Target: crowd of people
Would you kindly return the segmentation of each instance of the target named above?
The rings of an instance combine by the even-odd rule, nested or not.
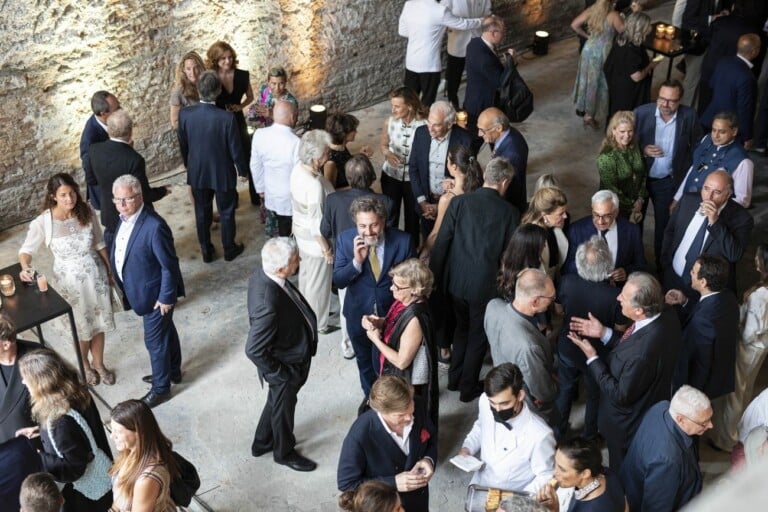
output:
[[[699,31],[703,55],[686,55],[685,82],[665,80],[652,103],[651,77],[655,65],[642,45],[652,26],[641,1],[590,1],[570,26],[584,39],[574,89],[576,109],[586,127],[606,126],[605,140],[595,158],[599,188],[591,198],[591,215],[570,222],[568,191],[549,173],[527,193],[528,144],[498,103],[502,72],[510,64],[499,57],[506,26],[487,0],[407,0],[399,21],[399,34],[408,39],[403,83],[389,93],[391,110],[381,134],[381,195],[373,191],[376,174],[368,146],[354,156],[346,146],[354,140],[360,120],[344,112],[329,114],[325,130],[297,131],[298,101],[287,89],[288,72],[273,66],[256,94],[231,45],[217,40],[202,57],[192,50],[181,57],[170,99],[170,119],[186,169],[203,263],[217,259],[210,227],[218,222],[225,262],[245,252],[235,230],[238,179],[248,182],[250,203],[258,207],[267,238],[248,286],[249,327],[245,350],[269,392],[250,447],[254,458],[271,453],[275,462],[296,471],[313,471],[318,464],[295,448],[294,424],[298,394],[308,379],[320,337],[341,329],[341,355],[356,362],[361,390],[359,412],[341,446],[337,474],[340,507],[353,512],[429,510],[429,482],[438,468],[437,449],[441,419],[438,371],[447,370],[448,390],[478,406],[477,418],[456,456],[483,462],[472,478],[473,486],[527,494],[532,509],[580,511],[678,510],[702,490],[697,438],[734,454],[734,468],[753,464],[767,449],[768,396],[764,391],[747,409],[764,356],[768,300],[768,245],[759,245],[754,264],[761,278],[737,300],[735,271],[750,242],[753,164],[748,150],[764,151],[766,91],[758,109],[757,78],[766,16],[752,1],[736,0],[716,11],[708,2],[677,1],[678,27]],[[69,173],[50,178],[41,214],[33,220],[19,254],[23,282],[37,278],[32,259],[44,243],[54,257],[52,282],[73,307],[86,380],[53,352],[17,339],[12,320],[0,316],[0,360],[2,399],[0,459],[16,460],[21,475],[10,498],[25,510],[47,510],[36,502],[71,510],[174,510],[170,484],[180,470],[150,409],[171,399],[171,386],[182,381],[182,349],[173,319],[174,305],[186,293],[170,226],[152,208],[171,188],[149,186],[143,157],[132,147],[132,120],[111,92],[97,91],[80,145],[87,195]],[[152,372],[143,378],[152,388],[142,399],[121,402],[110,412],[114,457],[87,386],[115,384],[116,373],[105,365],[105,333],[114,329],[113,309],[128,306],[142,318]],[[448,32],[447,100],[437,99],[442,41]],[[644,259],[644,217],[653,203],[653,266]],[[571,410],[583,381],[586,407],[583,428],[571,426]],[[459,120],[458,82],[466,70],[465,123]],[[332,325],[330,306],[336,290],[341,310],[339,325]],[[501,499],[498,510],[522,510],[517,497]],[[488,354],[494,367],[482,376]]]

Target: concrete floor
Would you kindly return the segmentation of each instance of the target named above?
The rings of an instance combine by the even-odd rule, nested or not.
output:
[[[269,456],[254,459],[250,454],[250,443],[267,391],[259,387],[255,368],[243,355],[248,326],[246,299],[248,277],[259,264],[259,251],[265,239],[257,210],[248,204],[246,188],[240,186],[241,208],[237,211],[238,239],[246,245],[244,254],[229,264],[220,259],[209,265],[202,263],[195,234],[193,212],[181,173],[157,181],[173,184],[173,194],[155,205],[172,227],[188,294],[175,309],[175,320],[183,343],[183,383],[173,387],[174,399],[154,409],[163,430],[173,441],[176,448],[198,466],[202,482],[199,495],[212,511],[337,511],[336,468],[341,442],[355,416],[361,396],[355,363],[341,358],[338,331],[322,338],[307,384],[300,394],[295,429],[299,450],[319,463],[317,471],[303,475],[273,463]],[[589,212],[589,196],[598,188],[595,160],[603,133],[584,128],[574,113],[571,96],[577,61],[577,42],[573,39],[551,44],[549,56],[523,55],[519,70],[535,94],[536,110],[529,120],[518,126],[530,145],[528,172],[529,191],[540,174],[554,173],[570,197],[570,210],[575,220]],[[460,404],[457,394],[445,391],[445,374],[441,374],[441,432],[438,468],[430,486],[432,510],[461,510],[470,476],[445,461],[458,451],[477,414],[476,404]],[[115,387],[99,386],[95,389],[110,404],[141,396],[149,389],[139,378],[149,371],[148,357],[144,349],[141,322],[132,312],[115,314],[117,329],[107,335],[106,362],[118,373]],[[353,113],[361,120],[357,141],[350,146],[353,152],[364,143],[377,150],[383,123],[390,105],[386,101]],[[752,212],[758,222],[752,240],[766,240],[766,158],[756,160],[754,207]],[[27,228],[25,224],[0,233],[0,267],[13,263]],[[726,470],[728,456],[704,449],[701,464],[709,480]],[[74,361],[69,338],[59,337],[49,325],[44,330],[52,346]],[[753,246],[740,273],[741,290],[757,276],[751,269]],[[673,5],[668,3],[650,12],[653,20],[668,19]],[[645,230],[646,250],[650,250],[652,232]],[[573,420],[578,424],[583,408],[577,407]],[[378,151],[374,159],[378,169],[382,159]],[[35,260],[40,269],[46,257]],[[663,64],[658,76],[667,72]],[[192,510],[204,510],[193,503]]]

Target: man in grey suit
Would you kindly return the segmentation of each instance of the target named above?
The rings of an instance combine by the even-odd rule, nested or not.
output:
[[[489,343],[494,366],[509,362],[513,363],[519,367],[524,377],[525,399],[529,408],[544,419],[551,427],[555,427],[559,420],[555,403],[559,387],[555,378],[553,347],[539,329],[535,315],[546,311],[557,296],[553,282],[543,270],[530,268],[520,272],[515,285],[515,299],[510,303],[500,298],[494,299],[488,304],[485,315],[484,327]]]

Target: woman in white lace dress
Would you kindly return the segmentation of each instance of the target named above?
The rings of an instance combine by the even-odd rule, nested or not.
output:
[[[52,285],[71,306],[73,310],[87,382],[92,386],[102,381],[109,386],[115,382],[114,373],[105,366],[103,359],[105,338],[104,333],[114,329],[113,314],[110,299],[110,285],[111,273],[108,254],[103,239],[101,227],[91,207],[83,201],[78,185],[69,174],[55,174],[49,180],[41,214],[30,223],[26,239],[19,251],[19,259],[22,269],[20,279],[27,282],[33,280],[32,259],[41,245],[45,244],[54,255]]]

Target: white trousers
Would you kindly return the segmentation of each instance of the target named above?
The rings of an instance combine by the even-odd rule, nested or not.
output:
[[[312,308],[316,315],[317,319],[317,326],[318,330],[325,329],[328,325],[331,294],[332,264],[327,264],[323,256],[319,256],[309,255],[299,249],[301,259],[299,270],[299,290]]]

